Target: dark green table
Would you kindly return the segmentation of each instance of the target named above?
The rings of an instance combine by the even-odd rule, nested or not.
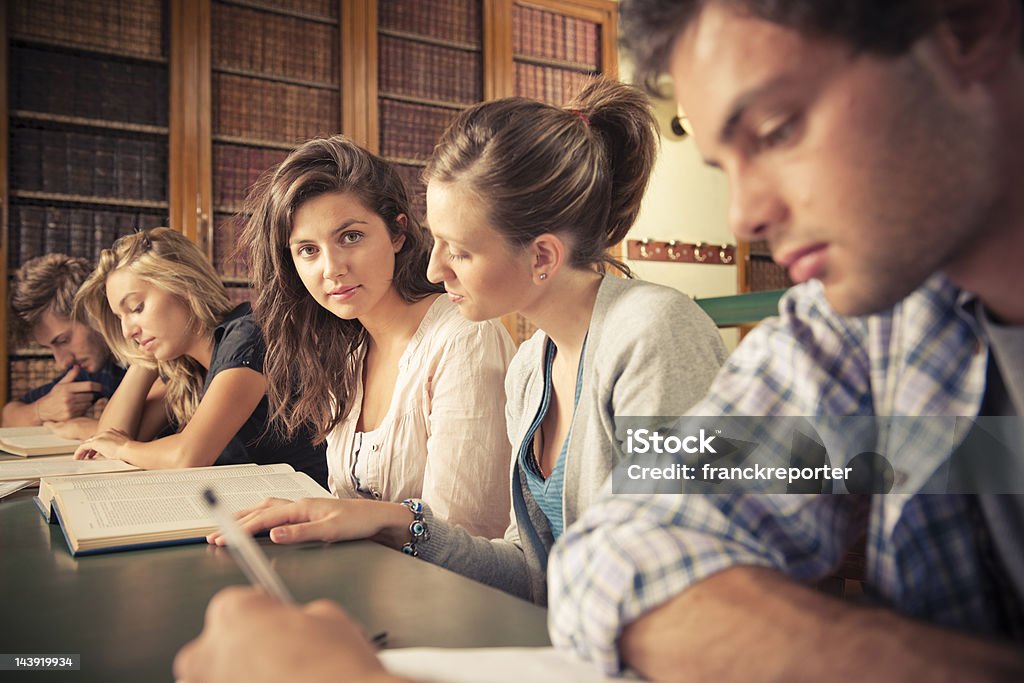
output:
[[[171,681],[171,660],[180,646],[200,631],[207,601],[222,587],[247,582],[226,550],[200,544],[72,558],[58,526],[46,524],[26,493],[0,503],[0,654],[81,654],[81,671],[24,672],[0,671],[0,681]],[[546,610],[437,567],[370,542],[276,546],[265,539],[260,540],[272,563],[300,602],[326,596],[337,601],[370,632],[388,631],[390,647],[425,646],[452,647],[547,646]]]

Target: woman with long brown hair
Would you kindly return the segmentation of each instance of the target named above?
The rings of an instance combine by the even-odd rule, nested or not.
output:
[[[507,524],[509,458],[505,428],[504,376],[514,348],[505,329],[497,321],[471,322],[459,315],[458,307],[425,277],[432,240],[413,215],[403,181],[389,164],[342,136],[308,141],[292,152],[281,165],[265,174],[250,193],[243,245],[248,250],[255,291],[254,311],[267,343],[265,370],[272,414],[288,434],[310,427],[320,442],[326,439],[330,489],[340,498],[395,501],[416,497],[429,500],[439,516],[476,534],[498,537]]]
[[[214,268],[198,247],[181,234],[168,228],[156,228],[120,238],[101,255],[98,266],[78,291],[75,301],[76,314],[87,317],[128,370],[101,417],[97,433],[78,448],[76,458],[103,457],[120,459],[143,468],[170,468],[253,462],[261,464],[287,462],[323,484],[327,480],[322,449],[313,446],[310,433],[295,432],[287,438],[268,428],[265,376],[262,372],[263,343],[247,304],[232,305]],[[171,435],[155,438],[173,425],[176,431]]]
[[[519,97],[482,103],[461,113],[442,136],[426,169],[428,221],[435,240],[428,271],[431,280],[442,284],[465,318],[479,321],[518,311],[540,329],[516,354],[506,379],[508,429],[515,459],[511,477],[512,522],[501,539],[478,538],[445,522],[429,500],[357,506],[334,500],[269,501],[241,516],[250,533],[269,528],[274,542],[372,538],[543,605],[546,600],[545,566],[550,547],[590,504],[622,455],[616,416],[679,416],[702,397],[727,354],[714,323],[689,297],[673,289],[604,273],[608,264],[629,271],[607,254],[608,247],[622,240],[636,219],[656,153],[656,126],[645,97],[637,89],[602,79],[585,87],[573,103],[564,109]]]

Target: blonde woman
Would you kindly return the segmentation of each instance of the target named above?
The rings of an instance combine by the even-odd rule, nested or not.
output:
[[[219,278],[203,253],[184,236],[167,228],[157,228],[121,238],[101,255],[98,267],[80,289],[75,301],[77,311],[87,316],[118,357],[130,367],[104,412],[96,435],[81,444],[75,458],[106,457],[120,459],[143,468],[174,468],[250,462],[260,463],[287,462],[323,484],[327,481],[323,450],[312,446],[311,434],[299,432],[286,439],[268,429],[267,386],[263,373],[264,345],[248,304],[232,305]],[[176,432],[170,435],[154,439],[173,425]]]

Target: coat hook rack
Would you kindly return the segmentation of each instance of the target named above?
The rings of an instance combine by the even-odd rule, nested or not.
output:
[[[627,255],[630,260],[660,261],[682,263],[698,263],[714,265],[735,265],[735,245],[718,245],[700,242],[688,243],[675,240],[663,241],[648,239],[627,241]]]

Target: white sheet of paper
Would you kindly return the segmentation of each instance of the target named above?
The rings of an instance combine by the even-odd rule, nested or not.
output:
[[[421,683],[520,683],[527,681],[534,683],[618,683],[624,680],[641,680],[632,677],[610,678],[603,675],[594,664],[577,659],[570,654],[549,647],[545,648],[491,648],[469,649],[423,648],[388,649],[379,653],[382,663],[393,674],[406,677]]]
[[[28,480],[23,481],[18,481],[0,482],[0,499],[1,499],[35,483],[34,481]]]

